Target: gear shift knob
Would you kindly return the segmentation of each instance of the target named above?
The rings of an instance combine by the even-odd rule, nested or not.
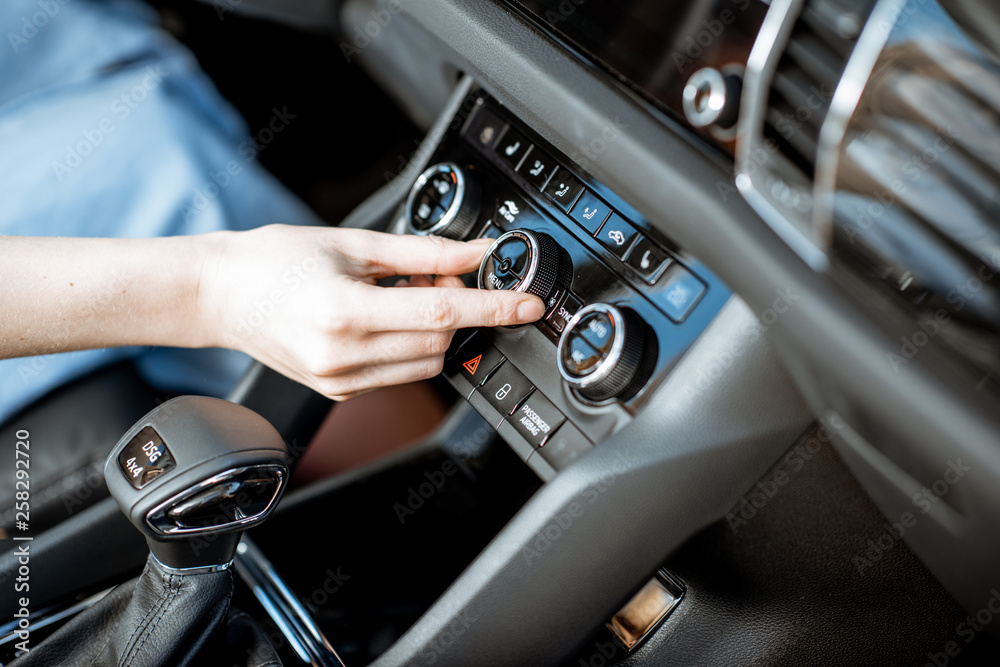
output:
[[[191,572],[224,569],[232,562],[242,531],[262,522],[276,506],[285,488],[292,458],[281,436],[266,420],[244,406],[218,399],[185,395],[162,404],[134,424],[113,449],[105,465],[105,478],[111,494],[130,521],[144,534],[154,557],[166,568]]]

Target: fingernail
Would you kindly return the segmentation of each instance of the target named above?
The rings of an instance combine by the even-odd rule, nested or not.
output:
[[[527,323],[536,321],[542,318],[544,314],[544,304],[537,298],[523,300],[518,306],[516,314],[519,322]]]

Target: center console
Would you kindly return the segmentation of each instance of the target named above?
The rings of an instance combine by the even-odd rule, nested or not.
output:
[[[674,365],[729,299],[731,292],[720,280],[602,183],[589,176],[583,165],[592,164],[619,134],[614,121],[570,158],[547,143],[482,90],[473,88],[429,158],[429,166],[415,179],[395,226],[397,232],[460,239],[489,238],[494,240],[477,273],[466,277],[467,285],[489,290],[515,290],[537,295],[547,304],[546,317],[534,325],[458,332],[446,357],[445,377],[544,481],[630,421]]]

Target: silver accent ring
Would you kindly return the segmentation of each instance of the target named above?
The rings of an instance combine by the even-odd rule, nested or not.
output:
[[[512,230],[505,233],[496,239],[484,256],[481,262],[477,278],[479,289],[486,289],[483,280],[483,273],[487,262],[497,248],[506,240],[512,238],[517,238],[526,242],[528,246],[529,257],[528,266],[524,276],[520,278],[515,288],[507,291],[524,292],[527,288],[537,271],[539,259],[539,245],[534,235],[522,230]]]
[[[620,359],[625,340],[625,332],[624,315],[617,307],[607,304],[595,303],[586,306],[579,311],[571,318],[559,340],[557,351],[557,367],[563,379],[573,386],[580,388],[585,388],[593,386],[607,378],[611,373]],[[599,312],[608,315],[614,328],[614,337],[610,351],[592,372],[582,377],[575,377],[570,375],[561,362],[570,332],[575,329],[583,318],[594,312]]]
[[[683,90],[682,101],[683,110],[688,121],[695,127],[702,128],[709,126],[718,121],[725,111],[728,93],[725,78],[719,70],[709,67],[695,71],[688,80]]]
[[[408,226],[414,234],[424,236],[435,234],[444,229],[454,221],[458,214],[465,196],[466,184],[462,170],[453,162],[443,162],[428,168],[418,176],[408,195],[405,206],[405,215]],[[439,173],[449,173],[454,174],[456,182],[456,192],[451,204],[437,223],[425,230],[418,230],[413,223],[413,206],[417,195],[430,178]]]

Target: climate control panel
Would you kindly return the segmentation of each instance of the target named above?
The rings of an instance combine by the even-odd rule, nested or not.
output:
[[[534,325],[458,332],[446,357],[445,376],[543,480],[549,478],[609,435],[626,425],[645,404],[669,371],[726,302],[731,292],[706,268],[675,245],[664,232],[540,138],[486,94],[476,90],[461,109],[471,111],[451,124],[460,130],[443,138],[424,170],[411,186],[396,231],[458,239],[493,238],[477,273],[466,278],[467,285],[487,290],[514,290],[537,295],[547,304],[545,318]]]

